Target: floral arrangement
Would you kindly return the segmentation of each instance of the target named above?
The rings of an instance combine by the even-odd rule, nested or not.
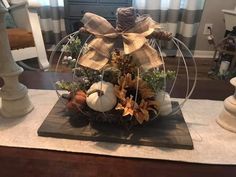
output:
[[[67,101],[66,106],[67,110],[72,112],[93,122],[99,121],[120,124],[130,127],[148,122],[157,117],[160,111],[162,100],[156,96],[158,92],[164,90],[166,81],[172,80],[176,76],[174,71],[165,71],[162,69],[162,62],[158,53],[153,47],[148,44],[147,39],[149,38],[170,40],[171,34],[161,31],[158,24],[149,17],[141,19],[138,22],[134,21],[129,27],[125,27],[126,23],[121,22],[116,26],[120,28],[115,29],[109,25],[107,21],[101,17],[87,12],[83,20],[84,26],[81,31],[93,34],[95,37],[89,44],[85,44],[85,47],[81,47],[81,40],[77,37],[71,36],[67,45],[63,46],[62,50],[68,54],[63,58],[62,63],[72,68],[74,78],[74,82],[58,81],[56,84],[59,89],[67,90],[69,93],[63,96]],[[124,20],[132,20],[134,13],[134,8],[118,9],[118,17],[121,19],[123,11],[126,11]],[[116,40],[121,34],[123,41],[123,48],[114,48]],[[99,28],[90,28],[95,26],[99,26]],[[106,34],[102,31],[110,31]],[[131,18],[127,17],[131,13]],[[129,29],[129,33],[124,33]],[[78,59],[72,59],[78,57]]]
[[[168,71],[164,72],[156,69],[151,70],[138,74],[137,68],[133,62],[131,56],[122,54],[122,52],[116,49],[116,50],[112,52],[112,60],[105,66],[103,72],[80,66],[76,68],[72,67],[75,73],[75,81],[73,82],[60,81],[56,83],[57,87],[64,90],[66,90],[70,93],[65,97],[68,100],[66,106],[67,110],[82,117],[87,117],[90,121],[112,122],[131,126],[144,123],[154,118],[158,115],[161,102],[161,100],[156,97],[158,91],[164,90],[165,84],[164,85],[165,80],[169,81],[175,78],[175,71]]]

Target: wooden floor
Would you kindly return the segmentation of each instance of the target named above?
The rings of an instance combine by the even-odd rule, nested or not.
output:
[[[195,61],[196,61],[197,71],[197,76],[198,80],[212,80],[210,79],[212,78],[208,77],[208,73],[211,67],[212,63],[212,59],[210,58],[196,58]],[[170,58],[165,58],[165,65],[167,69],[176,71],[177,70],[178,62],[178,58],[172,57]],[[186,59],[186,67],[187,65],[189,75],[191,79],[193,79],[195,74],[195,68],[194,63],[192,59]],[[180,64],[179,77],[185,77],[186,75],[186,68],[184,63],[181,58]]]

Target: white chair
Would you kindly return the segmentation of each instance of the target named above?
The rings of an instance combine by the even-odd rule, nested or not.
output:
[[[27,31],[32,32],[34,46],[27,47],[14,49],[11,50],[13,57],[15,61],[20,61],[32,58],[38,58],[38,61],[40,69],[45,70],[49,67],[49,63],[47,57],[44,43],[40,26],[39,19],[37,12],[37,8],[40,7],[40,4],[31,0],[14,4],[9,5],[7,0],[3,0],[3,2],[6,7],[9,11],[13,18],[16,24],[17,28],[23,29]]]

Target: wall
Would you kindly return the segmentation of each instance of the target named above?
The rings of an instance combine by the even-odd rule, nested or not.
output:
[[[223,9],[234,9],[236,5],[236,0],[206,0],[204,9],[197,36],[196,50],[203,50],[201,51],[213,50],[213,48],[212,47],[208,45],[207,36],[205,35],[203,35],[204,25],[207,23],[212,23],[213,25],[213,33],[217,42],[223,38],[224,37],[225,29],[223,13],[220,11]]]

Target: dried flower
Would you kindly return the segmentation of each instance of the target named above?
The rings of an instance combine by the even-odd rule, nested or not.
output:
[[[147,83],[140,78],[137,77],[133,80],[131,74],[127,74],[119,78],[117,86],[116,84],[114,90],[117,97],[119,98],[120,102],[117,104],[116,109],[119,110],[123,110],[123,116],[128,116],[126,115],[134,116],[139,123],[142,124],[144,120],[145,121],[149,121],[149,111],[152,110],[157,111],[159,106],[157,101],[155,101],[155,92],[153,92],[153,90],[148,87]],[[138,88],[136,87],[138,82]]]
[[[135,62],[134,64],[132,58],[130,55],[124,55],[123,52],[119,51],[120,50],[116,50],[112,52],[111,65],[113,67],[118,68],[116,69],[120,70],[121,74],[124,75],[128,73],[131,73],[132,74],[136,72]]]

